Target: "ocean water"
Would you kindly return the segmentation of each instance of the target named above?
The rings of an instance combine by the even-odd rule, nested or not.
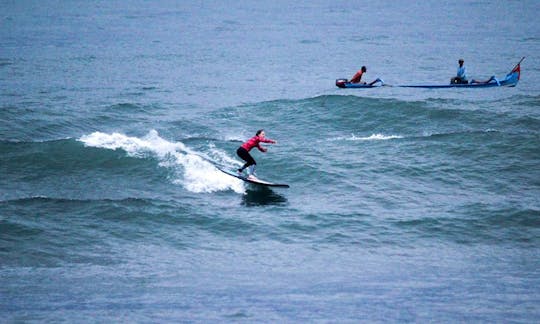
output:
[[[420,2],[280,1],[214,1],[192,2],[166,1],[4,1],[0,5],[0,322],[435,322],[536,323],[540,321],[540,29],[537,17],[540,2],[532,1],[424,1]],[[391,87],[368,89],[337,89],[334,79],[349,78],[363,65],[367,65],[366,81],[380,77],[388,84],[447,83],[456,71],[458,58],[464,58],[469,78],[503,77],[524,56],[521,79],[516,88],[464,89],[410,89]],[[291,185],[289,189],[272,189],[250,186],[219,171],[216,167],[236,168],[241,164],[235,149],[262,127],[277,144],[268,146],[268,153],[253,151],[259,177]]]

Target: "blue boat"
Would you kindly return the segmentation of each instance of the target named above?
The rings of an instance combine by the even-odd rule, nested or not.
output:
[[[483,81],[475,80],[473,79],[470,83],[462,84],[457,83],[434,85],[398,85],[394,86],[385,84],[383,80],[378,78],[370,83],[352,83],[345,79],[344,78],[336,80],[336,86],[340,88],[372,88],[384,86],[391,87],[416,88],[426,88],[430,89],[445,88],[476,88],[499,87],[515,87],[520,79],[520,64],[525,58],[524,56],[505,77],[504,79],[500,80],[494,76],[487,80]]]
[[[371,88],[380,87],[385,85],[383,80],[379,78],[370,83],[353,83],[348,81],[348,79],[342,79],[336,79],[336,86],[340,88]]]
[[[504,79],[500,80],[493,76],[489,79],[485,81],[472,80],[470,83],[463,84],[455,83],[457,84],[435,85],[399,85],[396,87],[415,88],[427,88],[431,89],[442,88],[476,88],[497,87],[501,87],[505,86],[510,87],[515,87],[520,79],[520,63],[524,60],[524,56],[507,75]]]

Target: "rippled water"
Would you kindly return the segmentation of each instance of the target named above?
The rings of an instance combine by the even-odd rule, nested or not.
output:
[[[374,3],[370,4],[277,2],[265,4],[245,2],[149,3],[135,1],[129,5],[99,2],[1,4],[0,81],[0,312],[7,321],[99,321],[426,322],[535,322],[539,320],[540,168],[540,93],[538,83],[539,25],[533,13],[539,9],[537,2],[427,2],[420,4]],[[382,77],[389,84],[447,82],[454,72],[457,58],[464,57],[471,77],[505,75],[523,55],[522,79],[516,88],[419,90],[388,87],[358,90],[336,89],[334,79],[351,76],[362,65],[368,65],[367,79]],[[290,189],[270,189],[250,186],[217,170],[241,165],[235,149],[261,127],[277,142],[265,154],[253,151],[261,178],[290,184]]]

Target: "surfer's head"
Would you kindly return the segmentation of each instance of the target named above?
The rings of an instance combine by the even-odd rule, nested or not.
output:
[[[361,69],[362,72],[366,72],[367,70],[366,66],[362,66]]]
[[[264,129],[261,129],[256,132],[256,136],[263,137],[265,137],[265,133]]]

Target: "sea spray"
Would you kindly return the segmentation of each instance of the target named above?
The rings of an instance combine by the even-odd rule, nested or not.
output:
[[[153,157],[159,161],[159,166],[167,168],[173,171],[175,175],[171,182],[181,185],[190,191],[198,193],[231,190],[239,193],[243,193],[244,189],[240,181],[227,176],[221,172],[210,162],[211,158],[205,158],[206,154],[193,151],[181,142],[170,142],[160,137],[156,130],[152,130],[142,138],[132,137],[119,133],[114,133],[110,134],[99,132],[95,132],[91,134],[82,136],[79,140],[87,146],[114,150],[121,149],[126,151],[127,155],[132,157],[143,158]],[[219,163],[230,163],[235,161],[222,152],[212,147],[213,156],[220,159]]]
[[[334,141],[344,141],[342,140],[349,141],[380,141],[384,140],[401,139],[403,138],[403,136],[397,135],[387,135],[381,134],[377,133],[379,134],[373,134],[369,136],[358,136],[354,134],[351,135],[347,137],[342,136],[332,139]]]

